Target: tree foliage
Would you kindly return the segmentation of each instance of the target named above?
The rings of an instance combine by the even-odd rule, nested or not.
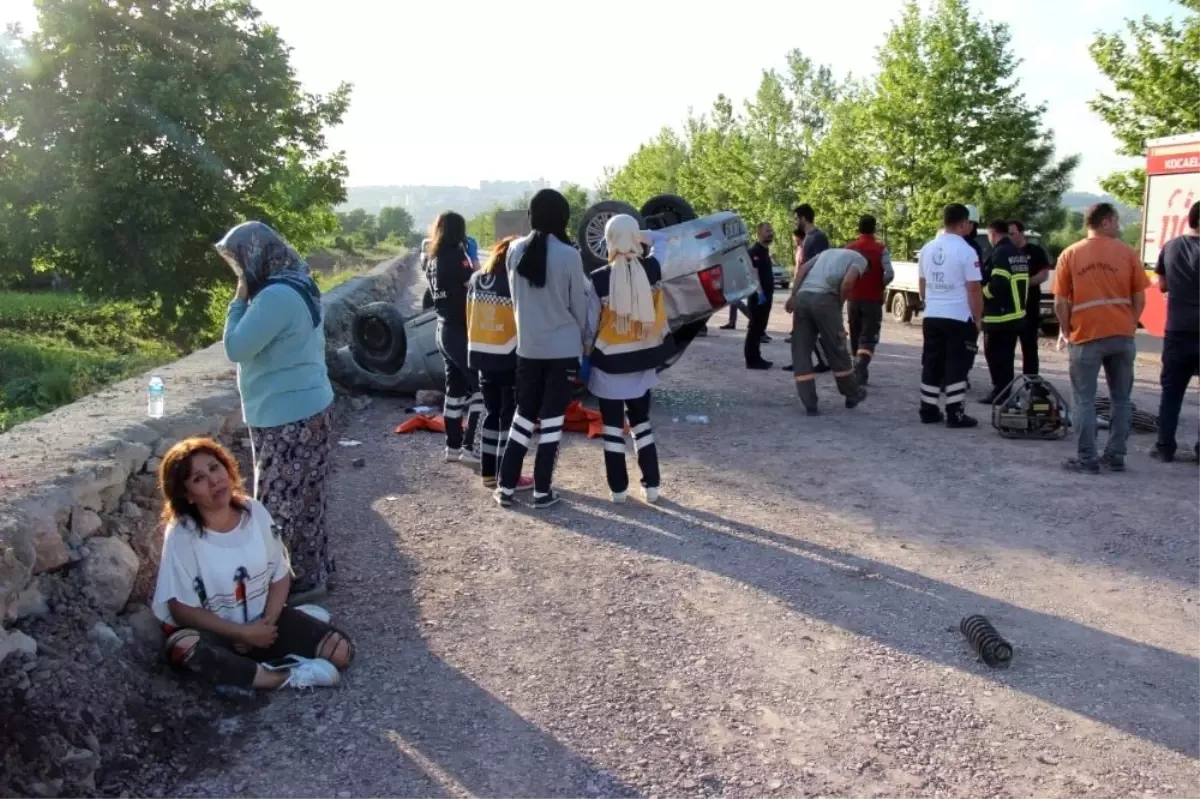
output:
[[[1156,21],[1145,15],[1139,20],[1126,20],[1124,33],[1099,33],[1089,48],[1091,55],[1101,72],[1113,83],[1113,93],[1102,92],[1089,104],[1111,128],[1119,143],[1121,155],[1143,157],[1147,139],[1200,131],[1200,0],[1177,0],[1187,11],[1181,25],[1171,20]],[[1116,172],[1102,181],[1103,188],[1125,204],[1139,208],[1143,198],[1144,169]]]
[[[951,201],[976,204],[986,216],[1018,216],[1034,225],[1056,225],[1062,220],[1058,205],[1079,159],[1055,157],[1052,133],[1044,127],[1044,107],[1029,103],[1013,77],[1019,62],[1012,52],[1008,27],[986,21],[971,12],[965,0],[938,0],[927,13],[910,1],[878,50],[878,75],[871,80],[837,79],[827,67],[815,65],[797,49],[787,54],[785,71],[765,70],[756,95],[736,111],[730,99],[719,95],[708,113],[688,116],[681,136],[667,128],[607,176],[603,188],[615,197],[637,203],[664,190],[681,194],[701,212],[733,207],[751,222],[769,220],[782,232],[791,228],[790,210],[798,201],[813,204],[820,224],[835,240],[852,238],[859,215],[873,212],[894,250],[905,252],[933,234],[940,223],[941,207]],[[777,256],[790,252],[790,236],[778,235]]]
[[[301,251],[337,228],[332,205],[343,200],[346,171],[342,155],[325,156],[325,129],[340,122],[348,106],[350,86],[344,84],[325,97],[303,91],[290,64],[287,46],[248,0],[37,0],[38,30],[26,36],[13,29],[0,48],[0,237],[6,244],[0,269],[42,262],[70,276],[76,285],[95,296],[149,300],[157,304],[165,324],[183,325],[205,312],[214,286],[231,279],[211,247],[232,224],[257,218],[277,228]]]

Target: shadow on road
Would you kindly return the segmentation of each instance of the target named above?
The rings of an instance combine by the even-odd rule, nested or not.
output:
[[[741,582],[787,602],[794,610],[915,656],[972,673],[1144,739],[1194,757],[1200,756],[1195,732],[1200,726],[1200,660],[1114,635],[1052,615],[1022,608],[908,571],[666,501],[655,511],[619,505],[572,493],[570,510],[543,518],[577,534],[595,537],[654,557],[665,558]],[[976,613],[987,615],[1017,646],[1013,668],[996,672],[974,662],[956,628],[961,616]],[[691,525],[691,533],[680,541],[648,530],[658,512],[674,515]],[[627,520],[628,525],[611,525],[612,514]]]

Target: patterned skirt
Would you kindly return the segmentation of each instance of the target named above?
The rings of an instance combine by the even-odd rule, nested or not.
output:
[[[292,592],[302,592],[327,584],[335,570],[334,561],[329,552],[326,524],[326,479],[329,471],[332,412],[329,408],[305,420],[276,427],[250,428],[254,474],[254,495],[268,510],[289,552],[294,573]]]

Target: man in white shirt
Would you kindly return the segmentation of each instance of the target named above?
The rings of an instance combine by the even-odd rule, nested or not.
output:
[[[983,315],[980,260],[977,252],[962,238],[971,225],[969,209],[962,204],[949,204],[943,211],[943,232],[922,248],[919,257],[919,292],[923,307],[923,338],[920,419],[925,424],[944,422],[951,428],[970,428],[979,423],[964,412],[967,377],[974,355],[973,347]],[[945,415],[939,407],[939,399],[945,393]]]

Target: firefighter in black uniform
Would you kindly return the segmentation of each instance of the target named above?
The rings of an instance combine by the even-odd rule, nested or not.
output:
[[[1028,291],[1030,255],[1012,242],[1008,234],[1008,223],[1004,220],[993,220],[989,225],[988,235],[993,247],[983,266],[984,330],[984,350],[993,388],[980,402],[992,404],[1003,397],[1003,393],[1015,377],[1014,361],[1016,349],[1025,324],[1025,305]]]

